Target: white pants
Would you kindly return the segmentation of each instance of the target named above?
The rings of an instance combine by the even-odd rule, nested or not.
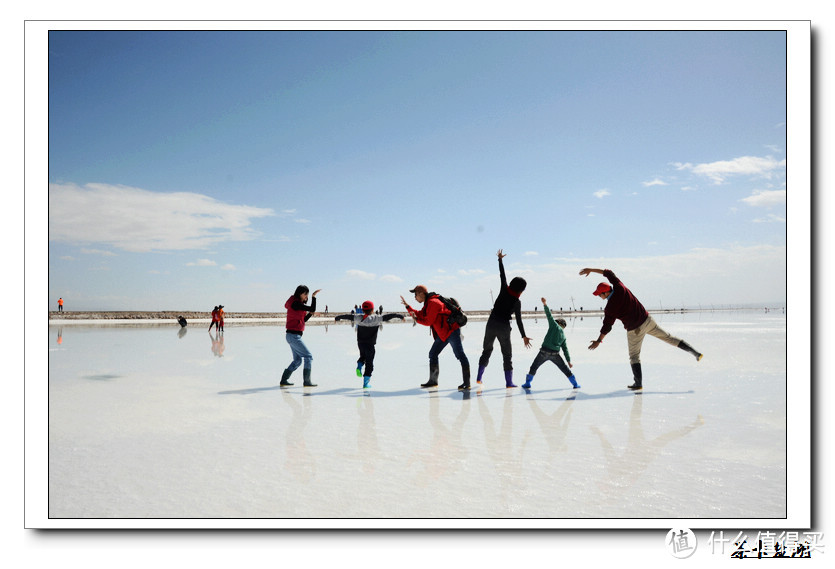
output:
[[[645,321],[637,328],[627,332],[628,348],[630,364],[640,363],[640,353],[644,337],[648,334],[677,347],[681,341],[679,338],[672,336],[657,325],[650,314]]]

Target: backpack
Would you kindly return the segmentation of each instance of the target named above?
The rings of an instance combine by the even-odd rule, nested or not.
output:
[[[437,294],[437,297],[450,312],[447,321],[450,325],[457,324],[460,328],[467,324],[468,318],[462,310],[460,305],[457,300],[451,297],[445,297]]]

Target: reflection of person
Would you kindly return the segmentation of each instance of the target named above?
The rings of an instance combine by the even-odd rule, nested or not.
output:
[[[312,317],[316,309],[316,296],[320,290],[312,292],[312,300],[309,306],[305,304],[309,298],[309,288],[304,285],[299,285],[292,296],[284,303],[287,310],[286,321],[286,340],[290,347],[293,355],[293,359],[289,366],[283,372],[280,385],[285,386],[294,385],[288,381],[291,374],[303,363],[303,383],[305,387],[315,387],[311,380],[312,364],[312,355],[302,340],[303,333],[306,321]]]
[[[470,367],[468,359],[463,349],[460,327],[457,323],[451,323],[447,320],[451,312],[438,297],[439,295],[433,292],[429,292],[424,285],[418,285],[409,291],[414,293],[416,301],[425,304],[420,311],[413,309],[401,295],[401,302],[417,323],[430,327],[434,340],[433,344],[429,352],[430,377],[426,384],[421,384],[422,388],[437,387],[439,374],[439,354],[449,343],[452,347],[453,352],[461,364],[462,370],[463,382],[458,389],[470,389]]]
[[[63,306],[64,302],[62,298],[59,298],[58,301],[58,312],[63,312]]]
[[[379,329],[383,322],[396,318],[402,319],[403,315],[395,314],[383,316],[373,314],[374,310],[373,301],[364,301],[361,306],[363,314],[347,314],[335,316],[335,320],[352,320],[356,327],[359,356],[357,362],[356,375],[363,378],[363,388],[368,388],[374,368],[374,360],[376,351],[375,346]],[[363,365],[365,369],[363,374]]]
[[[494,341],[498,339],[502,353],[506,388],[516,387],[512,381],[512,350],[510,317],[515,314],[517,324],[526,347],[530,349],[530,338],[526,337],[521,316],[521,304],[520,297],[526,286],[526,280],[520,277],[514,277],[508,285],[502,260],[506,255],[500,249],[497,254],[498,258],[501,286],[500,291],[492,309],[486,325],[483,343],[483,349],[478,366],[477,383],[482,383],[482,377],[493,350]]]
[[[587,276],[591,273],[603,274],[611,284],[600,283],[593,294],[607,300],[603,322],[598,339],[590,343],[589,350],[595,350],[611,330],[616,318],[621,320],[627,332],[629,358],[633,373],[634,383],[627,387],[634,390],[642,390],[642,374],[640,356],[643,339],[648,334],[690,353],[699,361],[704,356],[682,340],[672,336],[659,327],[647,311],[630,290],[626,288],[611,270],[585,268],[580,271],[580,275]]]
[[[526,382],[521,386],[528,390],[538,369],[545,361],[552,361],[569,380],[574,388],[580,388],[569,367],[573,367],[567,345],[565,334],[563,330],[566,326],[566,322],[562,318],[555,320],[552,315],[545,298],[541,298],[546,318],[548,322],[549,328],[539,352],[534,360],[526,377]],[[560,350],[564,352],[567,366],[560,355]]]

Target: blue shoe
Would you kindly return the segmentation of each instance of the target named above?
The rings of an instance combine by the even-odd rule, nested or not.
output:
[[[363,376],[363,388],[369,388],[370,386],[370,378],[369,376],[365,376],[364,378]]]
[[[534,376],[530,374],[526,374],[526,381],[521,387],[525,389],[530,389],[531,387],[531,381],[533,380]]]
[[[362,364],[358,364],[357,368],[356,369],[356,373],[357,377],[362,377]]]
[[[568,378],[572,385],[574,389],[580,388],[580,386],[576,381],[575,377],[573,374]]]

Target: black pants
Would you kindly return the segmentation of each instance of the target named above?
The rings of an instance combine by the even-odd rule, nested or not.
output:
[[[505,322],[497,322],[488,320],[485,331],[482,354],[479,360],[479,367],[487,367],[492,352],[495,340],[498,339],[503,357],[503,366],[505,371],[512,370],[512,358],[511,329],[510,324]]]
[[[528,375],[535,375],[538,368],[547,361],[553,361],[562,372],[566,377],[570,377],[572,373],[560,355],[559,351],[555,351],[545,348],[541,348],[530,368]]]
[[[365,367],[363,375],[365,377],[371,377],[374,367],[374,359],[376,352],[375,345],[366,343],[358,343],[358,345],[360,356],[357,361],[358,367],[364,365]]]

